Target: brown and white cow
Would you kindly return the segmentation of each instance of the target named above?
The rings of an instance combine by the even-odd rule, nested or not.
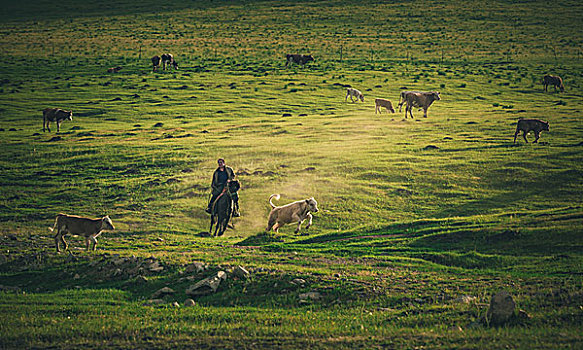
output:
[[[275,206],[272,202],[272,197],[279,201],[280,195],[278,194],[272,194],[269,199],[269,202],[272,208],[268,218],[268,223],[266,231],[272,230],[278,232],[279,228],[290,223],[297,222],[297,226],[295,233],[299,233],[302,222],[308,219],[308,223],[305,228],[308,229],[312,224],[312,216],[310,212],[318,212],[317,204],[316,200],[312,197],[308,199],[298,201],[279,207]]]
[[[409,92],[405,94],[405,99],[407,103],[405,113],[405,118],[407,118],[407,111],[413,119],[412,110],[414,108],[422,108],[424,111],[424,117],[427,118],[427,111],[428,109],[434,101],[440,100],[440,93],[434,91],[432,92]]]
[[[61,123],[65,120],[72,121],[72,114],[73,114],[71,110],[67,111],[63,110],[59,108],[47,108],[43,110],[43,132],[45,132],[45,124],[47,129],[49,133],[50,131],[49,126],[50,122],[56,122],[57,126],[57,132],[59,132]]]
[[[151,58],[151,59],[153,67],[153,72],[157,71],[158,67],[159,68],[161,60],[160,56],[156,55]]]
[[[395,111],[390,100],[381,98],[376,98],[375,101],[375,115],[378,111],[379,115],[382,111],[381,112],[381,107],[383,107],[388,110],[386,111],[388,112],[395,113]]]
[[[56,218],[54,226],[50,229],[53,233],[56,229],[55,241],[56,247],[56,251],[60,252],[59,243],[63,243],[65,250],[68,250],[68,245],[64,238],[67,233],[84,236],[86,241],[86,249],[89,250],[90,246],[90,242],[93,242],[93,250],[96,249],[97,242],[96,238],[101,234],[103,230],[114,230],[115,228],[109,216],[93,219],[74,215],[70,215],[59,213]]]
[[[557,90],[557,86],[560,90],[560,92],[564,92],[564,87],[562,78],[558,76],[549,75],[545,75],[543,78],[543,87],[544,91],[547,91],[548,86],[550,85],[554,87],[555,93]]]
[[[354,96],[356,99],[357,102],[360,99],[363,103],[364,101],[364,96],[361,91],[358,90],[354,88],[347,88],[347,93],[345,97],[345,102],[347,102],[347,99],[350,95],[351,100],[353,103],[355,102],[353,98]]]
[[[178,69],[178,64],[175,60],[172,54],[166,53],[161,55],[161,59],[163,67],[163,70],[166,70],[167,65],[171,64],[174,69]]]
[[[287,54],[286,57],[286,68],[290,63],[301,64],[302,66],[311,61],[315,61],[312,55],[292,54]]]

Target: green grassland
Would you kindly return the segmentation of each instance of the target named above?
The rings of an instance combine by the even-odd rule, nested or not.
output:
[[[0,348],[304,348],[581,348],[583,323],[583,45],[582,4],[574,1],[457,1],[440,2],[246,1],[94,1],[27,1],[2,5],[0,33]],[[241,214],[222,238],[200,237],[210,224],[204,209],[217,157],[224,157],[241,179]],[[72,253],[56,254],[49,228],[58,212],[94,217],[110,215],[117,229],[102,234],[96,252],[85,253],[81,237],[67,237]],[[278,234],[264,232],[270,208],[268,197],[280,192],[282,204],[314,196],[320,208],[310,229],[294,235],[294,225],[284,226]],[[442,99],[430,106],[428,119],[414,109],[414,119],[404,118],[404,112],[374,114],[374,97],[389,98],[395,107],[401,90],[440,91]],[[248,280],[230,275],[216,293],[197,298],[195,307],[174,307],[171,302],[184,302],[186,287],[220,269],[229,272],[239,264],[251,272]],[[529,315],[494,328],[483,321],[491,296],[502,289],[510,292],[519,308]],[[138,283],[135,274],[116,273],[113,259],[149,259],[158,259],[165,270],[147,275],[147,283]],[[517,118],[539,118],[551,123],[537,145],[513,139]],[[73,110],[73,121],[64,121],[60,133],[42,131],[42,109],[50,106]],[[172,52],[181,69],[152,72],[150,56]],[[563,76],[566,92],[542,91],[541,78],[547,73]],[[285,67],[286,53],[310,53],[317,59],[304,67]],[[153,293],[166,285],[177,291],[161,305],[145,306]],[[363,91],[366,102],[345,102],[346,85]],[[198,260],[210,268],[198,274],[189,273],[187,265]],[[309,291],[320,293],[321,299],[304,301],[298,296]],[[108,67],[122,66],[119,73],[107,73]]]

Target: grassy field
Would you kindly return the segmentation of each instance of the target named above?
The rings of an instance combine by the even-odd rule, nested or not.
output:
[[[0,17],[0,255],[0,348],[473,348],[574,349],[582,347],[583,311],[583,45],[582,5],[574,1],[545,2],[475,1],[428,2],[250,1],[96,2],[30,0],[5,5]],[[241,215],[220,239],[200,236],[210,225],[206,212],[211,176],[219,156],[235,169],[241,182]],[[82,237],[67,237],[72,252],[56,254],[50,228],[58,212],[95,217],[110,215],[116,228],[100,236],[96,252],[86,253]],[[281,194],[280,204],[315,196],[320,208],[310,229],[294,235],[294,225],[284,226],[278,234],[264,232],[270,208],[267,198],[274,193]],[[414,109],[414,119],[404,118],[404,112],[374,114],[374,97],[389,98],[395,107],[401,90],[440,91],[442,99],[431,106],[427,118]],[[497,327],[483,322],[492,295],[506,289],[517,303],[516,318]],[[223,269],[229,275],[215,293],[195,298],[196,307],[183,307],[188,286]],[[513,139],[517,118],[539,118],[551,123],[537,145]],[[42,131],[42,110],[50,106],[73,110],[73,121],[64,121],[60,133]],[[181,67],[177,70],[152,72],[150,56],[171,51]],[[548,73],[563,76],[566,92],[542,92],[541,77]],[[285,67],[286,53],[310,53],[317,59],[304,67]],[[365,102],[344,102],[347,85],[363,90]],[[176,290],[160,304],[151,303],[153,293],[166,286]],[[249,278],[236,277],[231,271],[240,264],[250,272]],[[206,263],[205,271],[192,272],[192,262]],[[155,272],[146,267],[154,260],[164,268]],[[120,73],[107,73],[108,67],[122,66]]]

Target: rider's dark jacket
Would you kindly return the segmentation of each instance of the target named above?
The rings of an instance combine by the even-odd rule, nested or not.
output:
[[[219,183],[219,175],[220,171],[218,167],[213,174],[211,186],[213,195],[217,195],[221,193],[223,189],[225,184],[223,183],[224,184]],[[225,165],[225,171],[227,172],[228,180],[233,180],[235,176],[233,169],[230,167]]]

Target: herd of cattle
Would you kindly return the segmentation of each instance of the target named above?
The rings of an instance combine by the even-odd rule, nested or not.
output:
[[[92,242],[94,251],[97,244],[96,238],[105,230],[113,230],[114,226],[109,216],[93,219],[73,215],[57,214],[54,226],[49,230],[57,232],[54,237],[57,251],[60,252],[60,242],[67,250],[67,244],[63,237],[68,233],[81,235],[85,238],[88,251]],[[272,198],[279,199],[279,195],[274,194],[268,199],[272,209],[268,218],[268,223],[266,231],[277,231],[281,226],[297,221],[297,228],[294,232],[299,233],[301,224],[307,219],[309,220],[306,229],[312,224],[312,216],[310,212],[318,212],[317,203],[313,197],[305,200],[298,201],[279,207],[275,206],[272,202]],[[413,118],[412,110],[416,108],[423,109],[425,118],[427,118],[427,111],[434,101],[440,101],[440,93],[435,91],[426,92],[420,91],[401,91],[398,105],[400,113],[405,103],[405,119],[408,115]],[[514,144],[518,135],[522,130],[524,140],[528,143],[526,136],[529,132],[533,131],[535,135],[535,144],[539,139],[541,131],[549,131],[549,123],[536,119],[519,119],[514,136]],[[57,125],[57,132],[59,132],[61,123],[65,120],[72,120],[72,110],[67,111],[59,108],[45,108],[43,112],[43,133],[46,129],[50,132],[49,124],[54,121]],[[165,53],[160,56],[154,56],[151,60],[154,73],[162,65],[164,70],[170,66],[178,70],[178,64],[172,54]],[[551,86],[556,90],[564,91],[563,80],[559,76],[545,75],[542,80],[544,92]],[[286,67],[290,64],[299,64],[303,65],[315,59],[310,55],[287,54],[286,59]],[[387,112],[396,113],[390,100],[382,98],[375,98],[375,113],[381,113],[381,108],[385,108]],[[345,98],[345,102],[350,98],[353,103],[359,101],[364,102],[364,93],[354,88],[348,86]],[[122,69],[121,67],[107,69],[111,73],[115,73]]]

